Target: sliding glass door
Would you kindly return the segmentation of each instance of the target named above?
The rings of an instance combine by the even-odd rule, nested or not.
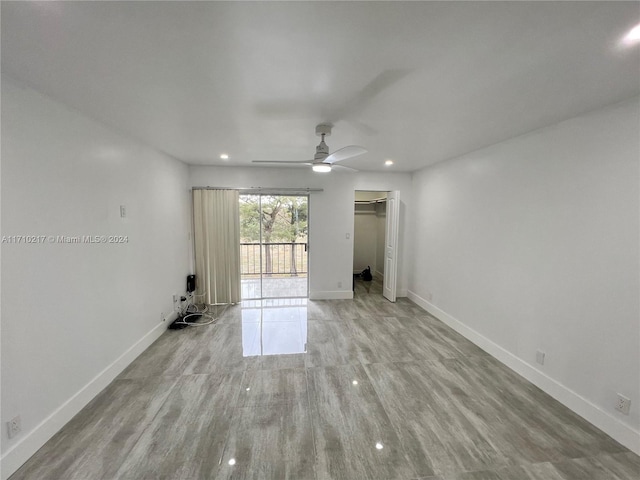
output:
[[[254,299],[308,297],[308,256],[307,249],[308,227],[308,195],[247,194],[240,196],[240,244],[242,296],[243,300]]]

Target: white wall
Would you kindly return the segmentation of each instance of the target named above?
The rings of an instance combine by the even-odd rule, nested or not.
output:
[[[17,414],[22,418],[22,434],[9,441],[4,427],[2,431],[3,479],[19,466],[145,348],[163,332],[168,322],[161,322],[161,312],[172,312],[172,293],[184,291],[188,267],[189,196],[186,165],[140,145],[39,94],[2,77],[2,235],[128,235],[128,243],[120,244],[6,244],[2,244],[2,425]],[[127,217],[120,219],[119,206],[126,205]]]
[[[190,170],[190,185],[198,186],[246,188],[255,187],[282,188],[323,188],[322,192],[311,193],[309,209],[310,298],[352,298],[352,282],[355,190],[401,190],[401,231],[400,260],[398,274],[398,296],[406,296],[411,243],[408,234],[407,216],[411,202],[411,178],[409,174],[377,173],[341,173],[333,172],[326,174],[313,173],[309,168],[252,168],[192,166]]]
[[[624,444],[640,453],[640,414],[639,201],[639,103],[636,99],[582,116],[417,172],[413,178],[413,219],[415,239],[415,260],[411,275],[409,296]],[[632,399],[631,415],[625,416],[613,410],[617,391]],[[536,349],[546,352],[545,365],[536,364]]]

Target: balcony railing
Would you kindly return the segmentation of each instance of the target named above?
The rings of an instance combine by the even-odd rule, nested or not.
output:
[[[265,243],[261,244],[253,243],[240,243],[241,265],[241,274],[245,276],[258,275],[262,274],[268,276],[272,276],[276,275],[281,276],[297,276],[306,275],[308,270],[307,265],[307,243]]]

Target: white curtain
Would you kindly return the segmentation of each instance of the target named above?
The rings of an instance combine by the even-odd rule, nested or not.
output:
[[[234,190],[193,189],[195,267],[197,289],[196,294],[208,304],[219,304],[238,303],[241,299],[240,258],[239,192]]]

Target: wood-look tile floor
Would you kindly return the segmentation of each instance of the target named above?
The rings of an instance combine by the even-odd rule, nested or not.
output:
[[[405,298],[394,304],[382,299],[379,283],[356,281],[355,300],[246,302],[222,311],[216,325],[166,332],[113,382],[13,475],[10,480],[178,479],[405,480],[640,480],[640,458],[520,377]]]

